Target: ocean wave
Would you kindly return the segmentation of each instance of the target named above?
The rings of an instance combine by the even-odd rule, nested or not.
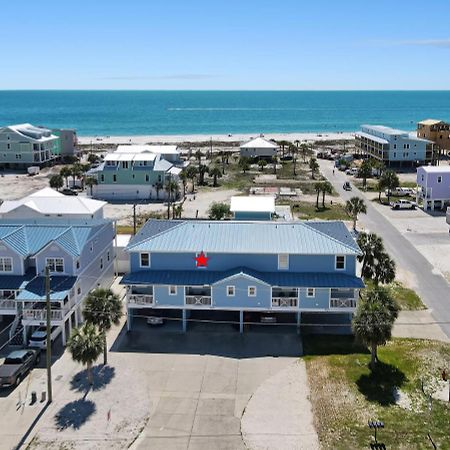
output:
[[[261,108],[239,107],[235,108],[217,107],[200,108],[192,107],[182,107],[178,108],[172,107],[166,109],[169,111],[306,111],[312,108]]]

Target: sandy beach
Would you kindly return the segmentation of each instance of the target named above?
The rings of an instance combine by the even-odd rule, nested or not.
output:
[[[208,141],[212,138],[213,141],[227,142],[244,142],[249,140],[258,136],[258,133],[249,134],[232,134],[228,135],[224,134],[208,135],[201,134],[185,135],[150,135],[128,136],[79,136],[78,140],[81,145],[97,144],[101,143],[114,145],[123,144],[170,143],[193,142],[201,142]],[[324,132],[322,133],[272,133],[264,134],[265,139],[286,140],[293,142],[297,140],[302,141],[349,140],[354,138],[354,132]]]

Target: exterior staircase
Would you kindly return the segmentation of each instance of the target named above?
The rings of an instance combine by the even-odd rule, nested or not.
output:
[[[23,328],[24,328],[22,324],[22,315],[17,315],[14,320],[12,326],[10,330],[9,337],[10,342],[9,345],[13,347],[20,347],[24,345],[23,338]]]

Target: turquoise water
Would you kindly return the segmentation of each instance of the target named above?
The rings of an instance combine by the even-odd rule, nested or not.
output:
[[[0,91],[0,126],[25,122],[52,127],[69,127],[78,129],[78,135],[109,135],[200,134],[211,135],[215,134],[288,132],[355,131],[363,123],[380,124],[413,130],[417,121],[427,118],[437,118],[450,121],[450,91]]]

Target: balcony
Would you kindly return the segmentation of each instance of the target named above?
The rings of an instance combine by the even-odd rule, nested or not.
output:
[[[298,305],[298,298],[296,297],[272,297],[272,308],[281,308],[279,309],[288,308],[296,308]]]
[[[357,299],[353,298],[331,298],[330,301],[330,308],[335,309],[352,309],[356,308]]]
[[[30,320],[45,321],[47,318],[47,313],[46,309],[23,309],[23,320]],[[63,320],[65,311],[60,309],[53,309],[50,313],[50,320],[58,321]]]
[[[128,294],[127,301],[128,299],[128,304],[143,306],[153,305],[154,303],[154,299],[153,295],[149,294]]]
[[[16,310],[16,302],[15,300],[5,299],[0,299],[0,311],[3,311],[3,314],[14,314]]]
[[[212,305],[212,301],[211,296],[199,295],[186,295],[185,299],[186,303],[186,305],[199,306],[210,306]]]

